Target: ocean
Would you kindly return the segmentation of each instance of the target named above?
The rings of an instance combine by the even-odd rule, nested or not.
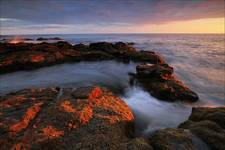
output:
[[[132,109],[135,115],[136,135],[148,136],[157,129],[171,127],[175,127],[187,119],[191,112],[191,108],[197,106],[207,106],[211,107],[220,106],[225,106],[225,38],[223,34],[75,34],[69,34],[65,35],[21,35],[20,38],[30,38],[35,39],[39,37],[59,37],[73,44],[81,43],[88,44],[94,42],[99,42],[103,41],[112,42],[134,42],[133,46],[138,50],[149,50],[154,51],[162,55],[169,64],[174,67],[175,75],[191,89],[199,95],[200,99],[197,103],[182,103],[180,102],[170,103],[158,100],[150,95],[139,86],[130,86],[128,72],[135,72],[136,63],[132,63],[127,64],[113,61],[87,62],[64,64],[41,68],[36,70],[28,71],[22,71],[0,75],[0,94],[4,94],[21,89],[33,87],[50,87],[54,86],[69,87],[96,85],[105,86],[112,90],[126,102]],[[16,36],[1,36],[0,39],[14,37]]]

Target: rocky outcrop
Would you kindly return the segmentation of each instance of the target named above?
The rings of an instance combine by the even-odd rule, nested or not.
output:
[[[152,149],[148,142],[143,138],[135,138],[134,135],[134,124],[133,126],[134,117],[129,107],[120,99],[105,89],[102,89],[98,87],[86,87],[88,88],[66,89],[55,88],[43,89],[28,89],[13,93],[0,97],[0,144],[2,150],[15,149],[100,149],[128,149],[135,150],[144,149],[142,150]]]
[[[164,64],[166,63],[164,59],[158,54],[154,53],[156,52],[148,51],[142,51],[144,50],[140,51],[135,55],[133,56],[134,58],[134,60],[145,62],[151,63],[154,64]]]
[[[194,150],[194,147],[192,141],[191,134],[183,129],[175,129],[170,128],[166,129],[162,129],[155,132],[153,136],[152,136],[150,140],[152,145],[154,149],[159,150],[176,150],[174,149],[181,150]]]
[[[180,81],[176,79],[175,75],[173,73],[173,68],[167,64],[150,64],[146,63],[148,64],[139,64],[136,68],[137,73],[135,77],[140,84],[152,95],[160,99],[167,101],[176,101],[178,100],[183,101],[194,102],[198,100],[198,98],[197,94],[192,91],[187,87]]]
[[[50,38],[46,38],[40,37],[35,40],[40,41],[54,40],[59,41],[64,40],[58,37]]]
[[[225,107],[213,108],[201,107],[203,108],[199,107],[198,108],[194,108],[192,109],[192,113],[187,121],[179,125],[179,128],[173,128],[163,129],[156,131],[150,139],[152,145],[154,149],[161,150],[172,150],[176,149],[183,150],[208,149],[217,150],[224,150],[225,148],[225,128],[224,124],[225,120]]]
[[[64,41],[60,41],[56,43],[40,43],[36,44],[28,43],[19,43],[15,44],[7,43],[0,43],[0,73],[4,73],[11,72],[19,70],[27,70],[60,63],[69,62],[74,61],[72,62],[83,61],[92,61],[107,60],[112,59],[122,61],[145,61],[153,63],[164,63],[164,60],[159,56],[153,52],[138,52],[132,47],[122,42],[118,42],[114,44],[105,42],[96,43],[92,43],[88,46],[82,44],[72,45]]]
[[[73,44],[73,49],[81,51],[85,52],[83,51],[88,51],[88,46],[84,44],[80,44],[82,43],[74,45]]]
[[[104,42],[100,42],[98,43],[91,43],[89,46],[89,50],[99,51],[103,51],[111,54],[115,54],[115,55],[119,53],[129,53],[136,52],[136,50],[132,47],[131,47],[128,45],[122,42],[118,42],[114,44],[112,43]]]
[[[161,56],[153,52],[147,51],[137,51],[129,45],[122,42],[112,43],[102,42],[96,43],[92,43],[88,46],[82,44],[72,45],[65,41],[61,41],[56,43],[38,43],[40,44],[24,43],[13,44],[7,43],[0,43],[0,73],[5,73],[14,71],[19,70],[27,70],[60,63],[69,62],[89,61],[114,60],[126,62],[132,61],[141,62],[152,63],[150,64],[141,64],[137,66],[137,76],[138,82],[142,84],[146,90],[150,92],[154,96],[160,99],[170,101],[174,101],[178,100],[185,101],[189,101],[193,102],[198,100],[198,96],[187,87],[181,82],[177,80],[173,73],[173,68],[168,65]]]
[[[206,108],[202,107],[204,108],[194,108],[192,109],[192,113],[188,120],[180,125],[179,128],[188,129],[200,138],[212,149],[217,150],[221,150],[225,149],[225,107],[213,108]]]
[[[28,89],[8,94],[0,97],[0,144],[2,150],[15,149],[108,149],[151,150],[172,150],[176,149],[183,150],[209,149],[222,150],[225,148],[225,107],[215,108],[193,108],[192,113],[187,121],[179,125],[179,128],[169,128],[157,130],[148,140],[141,137],[135,137],[134,132],[134,117],[132,112],[125,102],[111,93],[107,89],[96,87],[82,87],[73,89],[72,88],[62,89],[58,88]]]

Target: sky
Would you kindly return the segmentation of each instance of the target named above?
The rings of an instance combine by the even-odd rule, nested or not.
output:
[[[0,0],[0,34],[59,34],[104,33],[224,33],[224,15],[225,7],[224,0]]]

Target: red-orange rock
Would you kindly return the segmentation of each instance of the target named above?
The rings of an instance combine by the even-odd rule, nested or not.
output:
[[[137,73],[135,77],[135,78],[150,94],[159,99],[167,101],[179,101],[177,100],[189,102],[194,102],[198,100],[198,95],[177,79],[173,73],[173,68],[166,64],[140,64],[136,66]]]
[[[0,59],[0,73],[4,73],[11,72],[19,70],[28,70],[50,65],[52,65],[67,62],[87,61],[110,60],[112,59],[126,62],[130,61],[134,61],[147,62],[156,64],[157,63],[161,64],[165,63],[162,57],[157,54],[153,52],[140,51],[139,52],[134,48],[129,45],[122,42],[112,43],[102,42],[96,43],[92,43],[88,46],[83,45],[81,44],[73,46],[67,42],[62,41],[55,43],[39,43],[35,44],[25,43],[18,43],[14,44],[6,43],[0,43],[0,53],[2,57]]]
[[[143,138],[133,138],[134,127],[133,124],[134,117],[130,109],[120,98],[116,97],[109,92],[98,87],[88,87],[86,88],[82,88],[83,95],[88,95],[85,97],[75,98],[74,93],[80,93],[70,89],[65,89],[66,92],[61,96],[57,98],[58,90],[54,89],[35,89],[25,90],[9,94],[0,98],[0,106],[2,114],[1,118],[0,134],[0,141],[1,149],[71,149],[69,148],[78,149],[128,149],[128,147],[133,147],[130,149],[151,149],[151,146]],[[17,97],[18,99],[14,101],[13,97]],[[13,113],[9,110],[14,108]],[[79,88],[78,91],[82,91]]]
[[[44,56],[42,55],[33,55],[35,56],[31,56],[31,62],[36,63],[45,61],[44,60]]]
[[[101,94],[102,96],[102,91],[99,87],[95,87],[91,92],[92,93],[90,93],[88,98],[91,99],[98,98]]]
[[[62,131],[58,130],[51,126],[48,126],[42,129],[44,135],[49,138],[52,139],[57,138],[63,135],[64,135],[64,131]]]

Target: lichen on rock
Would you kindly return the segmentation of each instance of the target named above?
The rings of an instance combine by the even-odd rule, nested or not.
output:
[[[30,89],[19,91],[15,93],[11,93],[5,96],[1,97],[0,103],[1,113],[1,122],[0,129],[1,133],[0,144],[2,145],[1,149],[94,149],[122,149],[132,147],[128,149],[151,149],[151,147],[146,140],[141,139],[135,141],[134,134],[134,117],[132,112],[125,102],[108,91],[98,87],[83,87],[82,90],[83,94],[88,96],[76,98],[76,93],[82,92],[80,89],[66,89],[62,96],[58,97],[58,90],[53,88],[51,89]],[[15,105],[10,103],[13,97],[23,98],[23,102],[20,102]],[[13,113],[8,110],[14,109]],[[9,104],[12,107],[8,107]]]

